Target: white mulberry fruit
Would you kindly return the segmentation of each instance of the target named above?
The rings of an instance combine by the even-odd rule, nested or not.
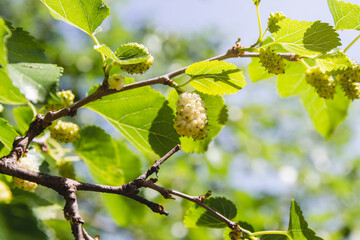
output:
[[[69,143],[77,141],[80,135],[80,129],[78,125],[70,122],[64,122],[60,120],[50,127],[50,133],[52,138],[61,142],[65,143]]]
[[[122,89],[124,86],[124,82],[125,78],[122,75],[116,74],[114,75],[113,75],[109,78],[108,82],[109,84],[109,88],[118,90],[118,91]]]
[[[188,92],[180,94],[179,99],[177,102],[177,110],[175,122],[174,127],[178,134],[184,136],[189,137],[193,137],[194,140],[200,140],[206,138],[208,130],[207,117],[207,111],[204,103],[200,96],[196,93],[189,93]]]
[[[135,64],[123,65],[121,65],[121,70],[122,70],[130,74],[141,74],[145,72],[152,66],[154,59],[151,55],[149,58],[149,59],[143,62]]]
[[[27,170],[37,172],[39,171],[39,167],[37,163],[32,159],[28,157],[21,157],[17,163],[18,166]],[[13,177],[14,185],[19,188],[32,192],[34,192],[37,186],[38,186],[37,183],[32,182],[25,180],[19,178]]]
[[[309,68],[305,73],[307,83],[314,87],[316,90],[319,96],[326,99],[333,99],[335,92],[335,82],[332,77],[322,72],[319,67],[315,67],[313,68]]]
[[[65,90],[57,92],[57,94],[60,98],[62,102],[58,104],[49,104],[44,107],[49,111],[52,110],[58,110],[66,107],[72,104],[73,104],[74,99],[75,97],[71,90],[69,90],[63,91]]]
[[[286,18],[286,16],[281,12],[272,12],[269,17],[268,20],[268,27],[270,32],[272,33],[277,31],[281,28],[277,25],[278,23],[278,22]]]
[[[265,67],[268,71],[270,73],[277,74],[281,74],[285,73],[285,64],[283,59],[281,56],[274,52],[269,48],[263,49],[265,48],[261,48],[259,54],[260,62],[264,68]]]

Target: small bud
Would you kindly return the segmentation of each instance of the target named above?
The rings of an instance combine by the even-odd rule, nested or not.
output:
[[[117,74],[116,75],[112,75],[109,79],[108,81],[109,85],[109,88],[118,90],[118,91],[122,89],[124,86],[124,82],[125,78],[121,75]]]

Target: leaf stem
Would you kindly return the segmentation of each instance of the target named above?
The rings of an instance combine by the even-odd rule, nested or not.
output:
[[[300,61],[307,69],[312,68],[303,60],[305,59],[301,59]]]
[[[343,52],[345,53],[360,37],[360,35],[358,35],[344,50]]]
[[[252,233],[253,236],[266,235],[283,235],[287,236],[290,240],[291,239],[290,236],[289,236],[287,231],[258,231],[260,232],[256,232]]]
[[[93,39],[96,44],[96,45],[100,45],[100,43],[97,39],[94,34],[92,34],[90,35],[92,39]],[[105,62],[105,58],[106,59],[104,54],[101,52],[100,53],[102,57],[103,62]]]
[[[256,5],[257,14],[259,29],[259,39],[261,42],[262,30],[261,21],[260,17],[259,4]]]

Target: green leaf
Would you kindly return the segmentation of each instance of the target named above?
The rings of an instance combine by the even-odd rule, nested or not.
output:
[[[329,99],[320,98],[317,93],[315,89],[309,85],[307,89],[301,94],[301,99],[307,112],[317,131],[323,136],[329,139],[332,135],[337,126],[345,119],[350,102],[350,100],[346,97],[344,95],[341,90],[337,86],[336,93],[333,100]]]
[[[28,62],[37,63],[47,63],[48,61],[43,48],[40,45],[29,33],[21,28],[14,28],[8,21],[7,23],[12,33],[11,37],[7,40],[8,56],[9,62],[12,63]]]
[[[192,81],[190,83],[195,89],[206,94],[215,95],[222,94],[233,94],[237,92],[246,85],[245,78],[241,71],[233,64],[222,61],[215,60],[211,61],[198,62],[191,65],[187,68],[185,73],[190,76]]]
[[[69,228],[69,222],[68,222],[64,220],[52,219],[47,219],[49,220],[42,221],[45,225],[53,230],[56,238],[56,240],[73,240],[74,238],[74,237],[71,232],[71,228]]]
[[[117,48],[116,53],[117,58],[119,63],[124,65],[135,64],[143,62],[149,59],[151,57],[146,49],[139,48],[139,47],[126,44],[124,44]]]
[[[93,126],[87,126],[80,131],[80,138],[74,145],[76,154],[80,155],[90,170],[97,183],[111,185],[120,185],[135,178],[140,175],[140,159],[127,149],[127,148],[123,143],[113,140],[109,134],[105,133],[103,129]]]
[[[276,76],[277,80],[277,84],[278,92],[281,97],[287,97],[298,94],[307,89],[309,85],[307,83],[305,79],[305,75],[306,67],[302,64],[299,62],[292,62],[288,61],[285,68],[285,72],[284,74],[280,74]]]
[[[24,63],[20,63],[16,64],[8,64],[7,68],[10,78],[15,86],[19,88],[21,93],[23,93],[27,99],[35,103],[41,102],[45,102],[49,97],[56,99],[58,98],[56,94],[59,79],[62,74],[63,69],[54,65],[50,64]]]
[[[222,220],[217,217],[212,213],[201,208],[197,205],[195,205],[187,211],[184,220],[185,226],[190,228],[199,226],[199,227],[222,228],[227,226]],[[237,211],[235,204],[231,201],[223,197],[212,197],[207,199],[203,202],[209,207],[222,215],[230,220],[236,217]]]
[[[290,218],[288,230],[288,234],[290,235],[293,240],[321,240],[322,238],[316,236],[315,232],[308,228],[308,224],[305,220],[303,216],[302,212],[298,204],[293,200],[292,201],[290,211]]]
[[[1,103],[10,104],[22,104],[26,103],[26,98],[20,93],[19,89],[15,87],[12,83],[5,70],[6,69],[0,68],[0,80],[1,84],[0,91],[0,101]]]
[[[242,221],[238,221],[237,224],[242,228],[247,230],[251,232],[255,232],[255,231],[252,225],[246,222]]]
[[[48,239],[45,233],[42,232],[39,228],[40,223],[37,220],[33,214],[30,208],[23,204],[0,204],[0,239],[13,240],[25,239],[28,240],[44,240]]]
[[[121,92],[104,97],[100,100],[90,103],[85,106],[101,115],[118,129],[124,136],[128,140],[139,150],[154,157],[154,152],[161,157],[179,143],[179,136],[173,128],[174,122],[174,114],[172,110],[168,105],[169,104],[163,95],[149,87],[143,87],[127,91]],[[130,84],[131,78],[127,78],[125,82]]]
[[[248,66],[248,70],[250,78],[253,81],[251,82],[256,82],[261,80],[265,80],[270,78],[275,75],[274,74],[270,74],[261,64],[258,58],[252,58],[251,62]],[[285,72],[286,74],[286,71]]]
[[[336,0],[328,0],[328,5],[334,19],[335,27],[336,30],[360,30],[360,6],[355,4],[345,2]]]
[[[319,66],[322,71],[327,73],[328,74],[335,75],[341,71],[346,69],[352,65],[352,61],[346,56],[346,54],[341,51],[337,50],[336,50],[326,54],[318,56],[315,60],[318,67]]]
[[[205,105],[207,109],[207,113],[209,129],[208,135],[205,139],[201,140],[196,140],[196,141],[191,138],[184,137],[180,137],[181,144],[182,148],[182,151],[192,153],[192,152],[201,153],[205,152],[213,138],[215,138],[227,121],[228,116],[227,109],[222,96],[216,96],[198,93],[204,101]],[[168,100],[172,108],[176,113],[176,102],[179,97],[175,90],[174,90],[169,93]]]
[[[20,106],[14,108],[13,111],[14,118],[17,125],[17,127],[21,134],[23,134],[28,130],[29,126],[33,119],[34,115],[33,110],[28,106]]]
[[[0,142],[2,142],[9,151],[9,153],[12,148],[12,145],[14,140],[18,135],[18,134],[12,126],[4,119],[0,118],[0,133],[1,131],[0,138]]]
[[[327,23],[323,23],[319,21],[311,22],[292,20],[288,18],[278,22],[280,29],[271,35],[274,37],[274,42],[279,44],[288,51],[303,56],[310,57],[314,57],[319,54],[327,52],[341,45],[339,37],[334,28]]]
[[[96,29],[110,14],[110,10],[106,4],[101,0],[94,0],[90,1],[86,0],[41,0],[46,6],[49,10],[52,16],[56,19],[64,21],[69,24],[74,26],[92,36]]]
[[[139,49],[129,46],[123,46],[119,47],[116,53],[116,55],[107,45],[103,44],[104,45],[98,45],[94,46],[94,49],[99,52],[103,54],[107,57],[111,59],[119,64],[124,65],[135,64],[143,62],[149,59],[150,56],[142,51],[139,51]]]
[[[0,17],[0,65],[4,68],[5,68],[8,62],[8,56],[7,52],[6,43],[8,39],[11,35],[11,31],[10,30],[6,25],[4,20]]]

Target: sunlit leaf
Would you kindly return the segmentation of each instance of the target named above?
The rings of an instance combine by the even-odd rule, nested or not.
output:
[[[341,45],[339,37],[334,28],[327,23],[323,23],[319,21],[311,22],[292,20],[288,18],[278,22],[280,29],[271,35],[274,37],[274,42],[279,44],[288,51],[297,54],[301,56],[313,57],[321,53],[327,52]]]
[[[11,33],[10,29],[6,26],[5,22],[0,16],[0,65],[4,68],[5,68],[8,62],[8,58],[7,53],[6,43],[11,34]]]
[[[175,131],[173,127],[174,121],[174,114],[172,110],[168,105],[168,102],[163,95],[149,87],[143,87],[114,94],[104,97],[100,100],[87,104],[86,107],[100,114],[120,131],[124,136],[128,140],[139,150],[154,157],[154,153],[160,156],[164,155],[177,144],[179,144],[179,136]],[[127,78],[126,83],[134,81]]]
[[[301,99],[307,112],[317,131],[326,138],[330,138],[338,125],[346,118],[347,112],[350,102],[350,101],[342,92],[338,87],[336,90],[336,94],[334,95],[334,99],[327,99],[321,98],[313,87],[309,85],[307,89],[301,94]]]
[[[360,6],[356,4],[348,3],[343,1],[333,0],[328,0],[328,5],[334,19],[335,25],[335,29],[338,30],[360,30]]]
[[[276,76],[277,80],[277,84],[278,92],[281,97],[287,97],[298,94],[307,89],[308,85],[305,79],[305,72],[307,68],[302,64],[299,62],[287,62],[285,70],[285,74],[280,74]]]
[[[288,230],[288,234],[290,235],[293,240],[321,240],[321,238],[316,236],[315,232],[308,228],[308,224],[304,218],[301,210],[298,204],[293,200],[292,201],[290,211],[290,218]]]
[[[26,98],[20,93],[19,89],[15,87],[12,83],[5,70],[6,69],[1,68],[0,71],[0,79],[1,83],[0,92],[0,101],[1,103],[10,104],[22,104],[26,103]]]
[[[124,44],[120,46],[119,46],[116,51],[116,55],[120,64],[134,64],[143,62],[149,59],[151,57],[150,56],[147,49],[139,47],[135,44],[134,45],[130,44]]]
[[[190,83],[194,88],[203,93],[212,95],[225,94],[233,94],[237,92],[246,85],[245,78],[241,71],[233,64],[222,61],[215,60],[211,61],[198,62],[191,65],[187,68],[185,73],[190,76],[192,80]]]
[[[49,10],[52,15],[55,19],[61,20],[80,29],[90,35],[93,35],[96,29],[110,14],[110,10],[106,4],[101,0],[90,0],[92,1],[84,0],[41,0],[46,6]]]
[[[317,66],[319,66],[322,71],[332,75],[337,73],[340,71],[344,70],[352,65],[352,61],[342,52],[338,50],[323,55],[321,55],[315,59]]]
[[[270,78],[275,75],[274,74],[270,74],[261,64],[258,58],[253,58],[248,66],[248,70],[250,78],[253,81],[251,82],[256,82],[261,80],[265,80]]]
[[[24,94],[27,99],[35,103],[41,102],[45,102],[49,98],[58,98],[56,94],[58,83],[63,69],[54,65],[50,64],[24,63],[20,63],[16,64],[8,64],[7,68],[9,76],[15,86],[18,87],[21,93]]]

